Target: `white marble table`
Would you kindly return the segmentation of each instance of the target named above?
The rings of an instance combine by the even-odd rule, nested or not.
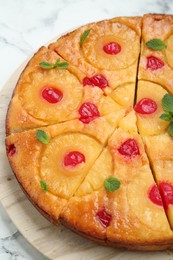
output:
[[[13,72],[27,57],[31,55],[42,45],[58,35],[72,28],[89,22],[117,16],[134,15],[141,15],[145,13],[173,13],[173,0],[14,0],[0,0],[0,90]],[[10,259],[14,260],[29,259],[39,260],[44,258],[41,254],[36,251],[23,237],[10,220],[2,206],[0,204],[0,260],[6,260]]]

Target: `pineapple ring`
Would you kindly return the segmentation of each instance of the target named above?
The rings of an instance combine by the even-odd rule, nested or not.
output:
[[[42,72],[31,73],[28,81],[23,83],[22,87],[19,91],[19,97],[24,108],[29,114],[35,118],[43,120],[46,119],[46,120],[59,122],[62,121],[67,120],[69,115],[78,108],[79,104],[80,105],[83,93],[83,87],[80,83],[76,77],[67,70],[61,70],[55,69],[51,70]],[[63,96],[61,100],[55,103],[51,103],[47,101],[43,98],[42,93],[46,87],[51,87],[56,90],[62,92]]]
[[[137,60],[139,51],[139,37],[136,32],[124,24],[116,23],[105,22],[103,27],[101,23],[94,26],[91,30],[89,36],[85,41],[82,46],[83,53],[86,60],[94,66],[100,69],[112,70],[128,68],[131,65]],[[110,55],[105,52],[103,48],[106,44],[110,43],[115,42],[119,44],[121,48],[121,50],[118,54],[114,55]],[[131,45],[126,43],[131,42]]]
[[[78,133],[74,133],[70,134],[66,134],[58,136],[52,139],[43,152],[41,160],[40,169],[40,173],[41,177],[47,184],[50,192],[54,194],[64,198],[68,198],[73,195],[76,190],[98,156],[101,151],[102,147],[95,139],[86,135]],[[67,154],[73,151],[77,151],[81,153],[85,156],[85,161],[79,164],[74,167],[66,167],[64,164],[64,159]]]

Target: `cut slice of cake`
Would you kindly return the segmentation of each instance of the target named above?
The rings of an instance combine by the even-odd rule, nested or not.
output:
[[[172,43],[173,19],[173,15],[152,14],[148,14],[143,16],[142,39],[142,44],[140,60],[139,67],[139,72],[138,76],[139,80],[145,80],[157,83],[163,87],[169,92],[173,93],[173,69],[172,56],[173,52]],[[154,43],[150,42],[154,39]]]
[[[77,117],[76,109],[77,110],[82,100],[83,92],[83,87],[80,83],[77,77],[72,74],[67,68],[62,69],[58,68],[47,69],[43,68],[39,65],[42,62],[47,64],[55,64],[59,60],[60,65],[64,61],[54,52],[43,46],[33,57],[30,61],[21,75],[16,87],[8,110],[6,126],[7,128],[7,134],[46,125],[66,121]]]
[[[32,130],[25,131],[21,133],[16,133],[8,136],[6,140],[7,154],[9,160],[17,179],[28,196],[42,211],[49,215],[50,218],[57,220],[60,212],[69,198],[73,195],[100,154],[107,139],[112,133],[115,128],[110,126],[104,118],[100,117],[88,124],[84,124],[79,120],[75,120],[46,127]]]
[[[141,249],[142,246],[149,250],[154,249],[156,245],[156,240],[159,245],[160,243],[160,248],[166,248],[167,244],[172,237],[172,233],[170,229],[162,203],[162,200],[158,189],[153,177],[141,137],[135,132],[134,125],[134,115],[129,116],[123,119],[123,123],[120,128],[116,130],[110,139],[108,145],[113,158],[113,164],[114,170],[113,175],[120,180],[121,184],[120,188],[116,191],[112,193],[108,193],[107,206],[109,213],[112,217],[110,224],[107,228],[107,238],[112,245],[116,243],[122,244],[126,243],[130,248]],[[125,119],[127,119],[127,124],[125,124]],[[130,123],[130,118],[131,116],[131,126]]]
[[[156,136],[150,137],[144,137],[144,141],[145,143],[147,152],[150,160],[154,175],[158,185],[163,201],[164,207],[166,212],[172,229],[173,229],[173,138],[167,133]]]

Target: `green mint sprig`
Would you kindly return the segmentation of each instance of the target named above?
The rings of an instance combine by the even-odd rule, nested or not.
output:
[[[173,137],[173,95],[169,94],[165,94],[162,100],[162,106],[165,112],[166,113],[164,113],[159,117],[163,120],[166,121],[170,121],[170,123],[168,127],[168,131],[171,136]]]
[[[42,130],[37,130],[36,135],[37,140],[43,143],[44,144],[48,144],[50,140],[48,135],[47,134],[47,133]]]
[[[44,191],[48,191],[48,187],[47,183],[42,180],[40,180],[40,186]]]
[[[119,189],[121,184],[119,180],[117,178],[113,177],[111,177],[107,178],[104,182],[104,186],[106,190],[110,192],[114,192],[115,190]]]
[[[56,68],[60,69],[64,69],[68,68],[69,64],[68,62],[61,62],[59,57],[54,64],[50,63],[46,61],[40,62],[39,65],[41,68],[48,70]]]
[[[86,39],[90,32],[90,28],[89,30],[85,30],[83,34],[81,36],[80,41],[80,45],[81,47],[83,43]]]
[[[162,50],[166,48],[167,48],[167,46],[164,41],[161,41],[163,40],[156,38],[154,38],[152,39],[147,42],[146,43],[147,47],[148,47],[155,50]]]

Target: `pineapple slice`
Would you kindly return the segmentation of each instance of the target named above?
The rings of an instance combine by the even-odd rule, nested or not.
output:
[[[161,135],[150,137],[144,137],[144,140],[149,158],[152,166],[155,177],[156,180],[162,197],[165,209],[168,216],[169,221],[172,228],[173,230],[173,138],[167,133]]]
[[[139,37],[137,33],[132,29],[126,25],[116,22],[105,21],[98,23],[94,26],[92,26],[89,35],[84,42],[82,46],[83,55],[87,61],[95,67],[101,69],[109,70],[116,69],[122,69],[128,67],[137,61],[138,56],[140,48],[139,41]],[[126,44],[130,42],[133,44]]]
[[[62,135],[53,138],[44,150],[42,154],[42,157],[40,165],[40,176],[48,185],[50,192],[60,197],[68,199],[73,195],[75,191],[78,187],[91,167],[101,151],[101,145],[97,141],[90,137],[86,135],[75,133]],[[82,156],[82,158],[79,157]]]
[[[167,91],[157,84],[145,81],[139,81],[138,83],[137,98],[137,103],[135,107],[137,118],[137,123],[139,131],[142,136],[152,135],[156,135],[165,132],[168,126],[169,122],[164,121],[160,119],[160,114],[164,113],[161,102],[163,97],[167,92]],[[151,107],[152,110],[148,112],[146,111],[145,110],[146,114],[142,114],[141,109],[139,111],[138,105],[140,101],[144,99],[148,99],[148,98],[154,102],[155,107]],[[145,104],[144,106],[144,111],[145,109]]]
[[[137,119],[135,113],[133,109],[131,112],[119,121],[119,127],[128,132],[134,134],[132,133],[136,133],[138,132],[136,124]]]
[[[67,70],[52,69],[52,70],[31,73],[28,80],[22,82],[22,86],[19,90],[19,95],[22,107],[32,116],[38,119],[46,121],[50,123],[59,122],[75,118],[77,113],[73,113],[79,106],[81,102],[83,93],[83,88],[77,78]]]
[[[80,186],[75,195],[78,196],[82,196],[93,192],[94,191],[98,190],[103,187],[103,184],[106,178],[107,178],[112,175],[113,170],[113,166],[112,157],[108,149],[109,148],[105,148],[102,153],[96,161],[92,168],[91,168],[82,184]]]
[[[140,49],[141,19],[142,18],[136,17],[131,18],[125,17],[123,18],[119,18],[86,25],[64,36],[63,36],[54,43],[49,46],[49,49],[53,50],[74,66],[75,66],[79,69],[74,72],[80,79],[85,86],[88,81],[88,85],[99,86],[105,93],[109,94],[111,90],[127,82],[135,82],[136,78],[137,63]],[[82,35],[86,30],[90,30],[89,34],[81,46],[80,41]],[[85,75],[83,79],[81,79],[81,72]],[[128,42],[133,42],[133,44],[128,44]],[[103,85],[103,81],[106,83]]]
[[[46,61],[54,64],[57,59],[63,59],[54,52],[44,47],[42,47],[33,57],[27,65],[18,82],[12,99],[9,108],[7,116],[7,134],[15,132],[22,131],[26,129],[33,128],[71,119],[77,118],[78,114],[76,110],[79,106],[82,100],[83,94],[83,87],[75,76],[66,69],[57,69],[46,70],[38,66],[40,62]]]
[[[135,92],[135,83],[127,83],[122,86],[117,87],[111,94],[111,96],[113,99],[115,101],[123,107],[127,108],[127,107],[131,108],[133,107]]]

